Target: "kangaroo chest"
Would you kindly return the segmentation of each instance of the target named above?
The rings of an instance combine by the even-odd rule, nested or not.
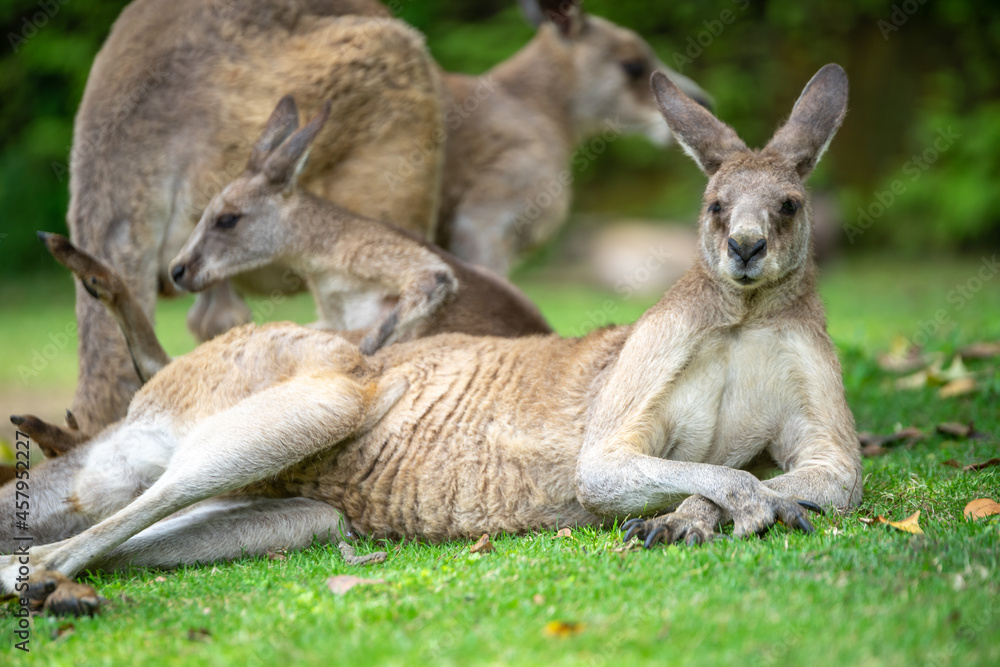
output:
[[[804,367],[811,354],[799,342],[779,332],[764,330],[721,335],[704,343],[664,398],[662,414],[664,436],[660,455],[670,459],[702,462],[741,468],[779,437],[785,423],[802,412]]]

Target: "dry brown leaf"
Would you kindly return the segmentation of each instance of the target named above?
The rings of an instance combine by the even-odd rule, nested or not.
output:
[[[1000,342],[977,342],[960,349],[959,354],[966,359],[982,359],[1000,356]]]
[[[545,626],[544,631],[546,636],[564,638],[582,632],[585,626],[581,623],[556,620],[548,622]]]
[[[879,444],[869,444],[863,446],[861,450],[862,456],[868,458],[876,457],[884,455],[889,451]]]
[[[863,524],[870,525],[876,522],[876,519],[872,519],[871,517],[858,517],[859,521],[863,523]]]
[[[912,515],[900,521],[890,521],[880,515],[877,518],[878,521],[901,531],[916,534],[923,534],[923,530],[919,527],[918,522],[920,514],[920,509]]]
[[[63,637],[71,636],[75,631],[75,625],[72,623],[64,623],[52,629],[51,636],[53,640]]]
[[[960,468],[963,466],[957,460],[953,459],[949,459],[941,462],[941,465],[947,466],[955,468]]]
[[[267,551],[266,556],[268,560],[282,561],[286,560],[285,551],[286,550],[280,549],[272,551]]]
[[[972,424],[965,424],[954,422],[946,422],[937,425],[936,430],[940,433],[950,436],[960,438],[965,438],[970,436],[974,431]]]
[[[187,634],[187,639],[190,641],[207,642],[211,642],[211,631],[203,627],[201,628],[189,628]]]
[[[326,583],[330,591],[341,596],[356,586],[363,585],[374,585],[386,583],[384,579],[370,579],[348,575],[337,575],[329,578]]]
[[[988,516],[1000,514],[1000,503],[988,498],[980,498],[972,501],[967,504],[963,511],[964,517],[968,520],[984,518]]]
[[[553,537],[553,539],[562,538],[567,538],[572,536],[572,532],[570,528],[563,528],[558,531]]]
[[[470,553],[480,553],[485,554],[494,552],[495,548],[488,534],[483,534],[481,538],[470,548]]]
[[[867,432],[862,432],[858,434],[858,439],[864,453],[866,447],[870,453],[868,456],[876,456],[885,453],[878,448],[903,442],[907,445],[911,445],[925,438],[925,434],[921,430],[911,426],[907,427],[888,435],[878,435]]]
[[[166,580],[166,578],[162,576],[157,576],[154,580],[155,582],[160,583],[165,582]]]
[[[981,463],[967,465],[962,468],[964,472],[974,471],[978,471],[986,468],[995,466],[1000,464],[1000,458],[993,458],[989,460]]]
[[[961,377],[949,381],[938,391],[940,398],[950,398],[963,395],[975,391],[977,387],[975,380],[971,377]]]

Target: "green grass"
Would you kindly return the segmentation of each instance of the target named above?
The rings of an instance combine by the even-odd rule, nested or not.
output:
[[[817,533],[806,536],[777,527],[763,539],[622,552],[616,532],[587,528],[556,540],[551,532],[520,536],[494,536],[496,553],[470,556],[468,541],[438,545],[361,543],[358,553],[387,548],[387,563],[362,568],[345,565],[335,548],[319,546],[279,561],[259,559],[173,571],[94,576],[90,582],[111,600],[100,618],[72,620],[36,617],[29,659],[40,664],[497,664],[592,665],[632,663],[788,665],[1000,665],[1000,522],[965,522],[961,509],[974,497],[1000,498],[1000,466],[969,473],[940,464],[951,457],[965,463],[1000,456],[1000,377],[995,360],[972,365],[982,372],[980,392],[944,400],[934,388],[902,392],[873,359],[899,335],[909,339],[942,308],[947,322],[928,342],[928,348],[950,354],[961,344],[1000,336],[1000,284],[988,283],[959,309],[947,300],[949,291],[976,274],[977,259],[936,262],[932,270],[919,263],[861,258],[836,264],[825,272],[821,290],[829,308],[830,330],[840,349],[849,399],[861,430],[884,432],[912,424],[930,433],[939,421],[974,421],[990,438],[968,442],[937,435],[865,462],[865,501],[857,511],[815,518]],[[7,313],[0,328],[0,383],[19,382],[13,367],[71,314],[72,295],[67,281],[44,282],[0,290]],[[593,321],[609,295],[524,274],[519,281],[561,332],[575,331]],[[184,302],[163,304],[157,327],[174,353],[192,345],[183,330]],[[861,517],[903,518],[918,510],[925,535],[912,535],[862,523]],[[72,349],[32,382],[72,387],[74,364]],[[336,596],[324,587],[327,577],[347,573],[386,581]],[[281,304],[277,315],[307,321],[313,316],[307,298]],[[544,630],[550,621],[580,622],[579,632],[566,637],[550,637]],[[617,303],[612,320],[632,320],[649,303]],[[0,661],[23,658],[5,632]]]

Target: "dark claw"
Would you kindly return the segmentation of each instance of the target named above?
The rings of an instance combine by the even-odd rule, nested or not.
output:
[[[623,537],[623,542],[627,543],[634,537],[638,536],[643,530],[645,521],[641,522],[643,523],[636,524],[630,527]]]
[[[25,420],[25,417],[18,415],[11,415],[10,418],[11,423],[17,426],[19,426],[23,424]]]
[[[809,520],[805,516],[801,516],[796,519],[796,524],[799,529],[806,533],[811,533],[815,530],[813,526]]]
[[[664,541],[664,538],[667,533],[667,528],[662,525],[657,525],[646,538],[643,545],[647,549],[651,549],[658,541]]]
[[[817,513],[821,515],[825,515],[825,512],[822,507],[810,501],[802,500],[798,500],[797,503],[803,507]]]
[[[698,545],[702,543],[702,539],[700,534],[696,532],[691,532],[688,536],[685,542],[689,546],[693,546]]]
[[[620,527],[621,532],[627,531],[631,527],[637,524],[641,524],[645,522],[645,519],[641,518],[634,518],[624,521]]]

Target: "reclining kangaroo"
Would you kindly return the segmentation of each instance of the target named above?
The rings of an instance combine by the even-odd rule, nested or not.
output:
[[[487,101],[477,98],[478,78],[441,74],[417,32],[390,18],[387,8],[375,0],[136,0],[123,11],[93,66],[76,120],[70,173],[71,199],[68,222],[74,244],[108,264],[125,279],[151,319],[157,292],[174,293],[167,267],[196,225],[208,201],[242,170],[257,132],[277,98],[291,92],[306,109],[318,109],[324,99],[334,99],[333,122],[314,142],[311,158],[300,178],[302,188],[363,216],[387,222],[432,239],[442,196],[442,224],[451,230],[438,239],[464,259],[505,272],[515,251],[546,238],[565,217],[569,199],[569,185],[537,219],[515,218],[540,185],[559,180],[576,142],[604,129],[604,118],[619,119],[621,132],[646,131],[661,139],[668,135],[662,120],[648,124],[657,113],[644,79],[659,63],[646,43],[634,33],[550,1],[559,30],[545,23],[528,46],[494,71],[498,88]],[[84,432],[93,432],[122,417],[139,383],[113,320],[80,289],[77,294],[80,370],[73,410]],[[189,327],[201,341],[249,320],[249,310],[227,281],[202,291],[189,315]],[[233,277],[240,289],[248,292],[297,291],[303,287],[301,277],[281,266]],[[678,80],[693,96],[705,94],[678,74]],[[449,186],[442,193],[441,172],[445,161]],[[376,313],[376,303],[354,312]]]
[[[135,395],[126,418],[64,456],[45,462],[31,474],[34,519],[28,590],[16,554],[0,567],[2,590],[30,596],[53,611],[92,611],[98,603],[94,590],[67,580],[85,569],[175,565],[258,554],[277,544],[300,547],[350,528],[376,537],[420,536],[430,541],[645,516],[629,524],[627,535],[644,537],[644,543],[708,540],[719,525],[732,520],[736,537],[760,533],[779,520],[792,529],[812,530],[803,507],[854,505],[862,496],[860,457],[835,351],[827,333],[810,250],[809,202],[803,184],[845,116],[847,77],[839,65],[825,65],[805,87],[788,120],[759,152],[748,149],[735,133],[657,72],[651,79],[656,99],[673,133],[709,177],[700,221],[701,252],[692,269],[634,325],[601,329],[581,339],[540,336],[507,339],[449,334],[389,346],[368,357],[341,336],[284,323],[234,329],[168,364]],[[741,469],[762,454],[771,457],[784,473],[763,482]],[[14,521],[1,521],[0,549],[15,548]],[[12,483],[0,489],[0,507],[14,508]],[[654,515],[683,499],[673,513]]]

